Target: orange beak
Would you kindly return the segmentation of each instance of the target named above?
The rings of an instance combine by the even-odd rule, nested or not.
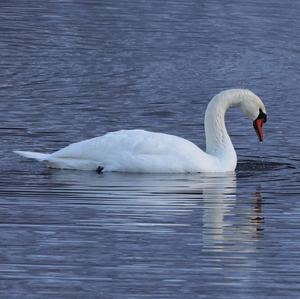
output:
[[[262,118],[258,119],[256,119],[253,123],[254,128],[256,132],[260,142],[262,142],[264,138],[263,122],[264,124],[265,120]]]

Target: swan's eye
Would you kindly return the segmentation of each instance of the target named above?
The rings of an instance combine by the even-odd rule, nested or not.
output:
[[[259,110],[259,114],[257,118],[258,119],[263,119],[263,122],[266,123],[267,121],[267,116],[260,108]]]

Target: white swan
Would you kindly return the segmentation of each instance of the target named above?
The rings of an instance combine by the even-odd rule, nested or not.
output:
[[[71,144],[51,154],[20,151],[14,151],[22,156],[46,162],[49,167],[69,169],[108,171],[153,173],[218,172],[234,171],[237,163],[236,153],[226,129],[224,119],[226,110],[231,106],[236,105],[252,120],[260,141],[264,140],[263,125],[266,120],[266,109],[261,99],[249,90],[241,89],[232,89],[221,92],[212,99],[208,105],[205,115],[206,152],[202,151],[199,147],[187,140],[176,136],[139,130],[124,130],[108,133],[102,136]]]

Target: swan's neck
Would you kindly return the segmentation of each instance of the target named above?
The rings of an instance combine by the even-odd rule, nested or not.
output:
[[[211,155],[215,156],[223,160],[229,160],[227,161],[236,165],[236,153],[233,146],[230,138],[227,132],[225,125],[225,114],[228,108],[231,106],[240,104],[242,100],[241,92],[238,90],[231,90],[229,91],[221,92],[212,99],[208,105],[205,115],[205,123],[206,145],[206,152]]]

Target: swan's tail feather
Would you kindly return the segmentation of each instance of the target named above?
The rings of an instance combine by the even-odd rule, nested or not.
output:
[[[24,157],[34,159],[38,161],[47,161],[50,155],[51,154],[45,154],[36,152],[24,151],[15,151],[13,152]]]
[[[36,152],[22,151],[15,151],[13,152],[24,157],[34,159],[41,162],[46,162],[46,165],[51,168],[68,169],[92,170],[96,170],[100,173],[103,171],[104,167],[100,166],[99,167],[100,162],[91,160],[86,160],[68,157],[60,158],[53,157],[51,154],[45,154]]]

